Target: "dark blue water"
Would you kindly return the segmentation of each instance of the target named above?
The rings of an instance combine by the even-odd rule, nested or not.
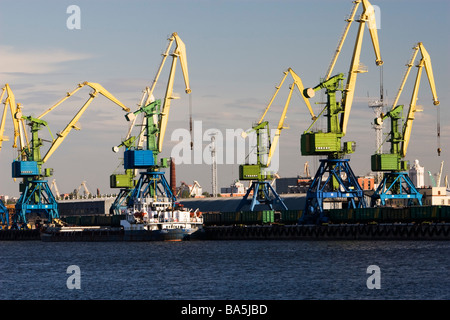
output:
[[[19,242],[6,242],[0,242],[0,299],[118,299],[172,300],[199,299],[206,300],[229,299],[249,300],[358,299],[450,299],[450,241],[329,241],[317,242],[289,241],[229,241],[157,242],[134,243],[126,242],[96,243],[45,243],[37,241]],[[380,289],[368,289],[366,282],[369,276],[367,269],[371,264],[380,267]],[[67,274],[67,268],[73,264],[80,268],[80,289],[68,289],[67,280],[72,274]]]

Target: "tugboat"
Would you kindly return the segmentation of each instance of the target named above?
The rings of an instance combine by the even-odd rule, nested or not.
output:
[[[125,219],[120,221],[124,231],[124,241],[178,241],[200,239],[203,233],[203,218],[201,213],[197,208],[195,211],[189,210],[177,202],[173,202],[166,198],[157,199],[146,197],[135,202],[133,206],[128,208]]]

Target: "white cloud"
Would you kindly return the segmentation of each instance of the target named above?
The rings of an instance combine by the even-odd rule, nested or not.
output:
[[[0,46],[0,69],[1,73],[15,74],[19,73],[30,74],[39,74],[50,73],[60,71],[63,69],[63,64],[68,62],[92,58],[92,55],[81,53],[72,52],[62,49],[52,49],[24,51],[20,51],[12,46]]]

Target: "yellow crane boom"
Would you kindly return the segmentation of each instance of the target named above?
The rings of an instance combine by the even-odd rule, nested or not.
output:
[[[73,91],[67,94],[67,96],[61,100],[38,117],[39,119],[58,106],[69,97],[74,93],[86,85],[92,88],[94,90],[90,94],[90,96],[86,102],[69,123],[62,131],[57,134],[58,138],[54,139],[51,146],[42,160],[42,163],[45,163],[54,152],[61,144],[67,136],[69,132],[73,129],[80,130],[76,125],[78,121],[87,108],[95,97],[100,93],[101,94],[121,107],[124,111],[128,112],[131,110],[127,107],[117,99],[102,86],[97,83],[83,82]]]
[[[377,30],[375,17],[374,10],[373,6],[367,1],[357,0],[353,1],[354,5],[349,16],[346,20],[347,23],[344,29],[344,31],[339,41],[333,57],[328,69],[324,80],[328,80],[331,75],[339,55],[341,51],[351,25],[354,20],[355,15],[361,2],[363,2],[364,9],[367,14],[369,27],[369,31],[371,35],[372,41],[374,47],[376,58],[376,64],[381,66],[382,62],[379,48]]]
[[[276,90],[269,103],[255,127],[262,124],[266,115],[273,103],[288,75],[290,74],[293,79],[293,83],[291,84],[289,93],[282,112],[274,137],[269,150],[266,166],[270,166],[271,160],[276,149],[282,130],[285,129],[284,124],[286,117],[287,112],[294,89],[297,88],[305,103],[310,113],[312,119],[315,121],[316,117],[308,99],[304,95],[304,91],[305,89],[301,79],[292,69],[293,68],[289,68],[282,73],[284,74],[280,83],[276,86]]]
[[[188,73],[188,69],[185,44],[175,31],[168,39],[169,42],[162,56],[162,60],[150,87],[146,87],[144,91],[139,104],[139,108],[144,107],[155,100],[153,93],[160,76],[163,68],[168,56],[171,55],[173,59],[169,76],[168,82],[166,86],[166,92],[161,112],[162,114],[159,125],[160,133],[158,137],[158,148],[160,153],[162,150],[163,142],[167,126],[171,103],[171,99],[178,99],[173,94],[173,86],[176,68],[176,64],[179,58],[185,83],[185,93],[190,94],[191,92]],[[137,146],[142,146],[143,144],[146,118],[144,116],[141,128],[141,132],[139,135]],[[130,114],[128,117],[131,122],[126,138],[126,139],[130,138],[132,129],[135,125],[137,118]],[[174,42],[176,46],[172,54],[169,53]]]
[[[416,67],[418,68],[415,82],[413,91],[410,102],[410,105],[404,127],[402,149],[401,154],[403,158],[406,155],[408,146],[410,140],[413,122],[415,118],[415,112],[419,111],[416,104],[418,98],[418,94],[423,67],[425,67],[428,79],[429,84],[431,89],[433,100],[433,104],[437,106],[440,104],[437,96],[436,89],[432,67],[431,63],[431,59],[422,42],[419,42],[414,48],[413,61],[412,59],[408,65],[408,71],[411,67],[417,53],[420,50],[422,57],[417,66]],[[402,82],[398,95],[395,101],[396,104],[406,81],[407,75]],[[437,151],[440,153],[440,150]]]
[[[0,151],[1,149],[3,141],[8,141],[8,137],[4,136],[7,109],[10,108],[13,122],[14,131],[13,148],[17,148],[17,140],[19,137],[20,149],[21,151],[28,143],[28,139],[26,133],[24,120],[22,119],[21,104],[17,103],[16,105],[15,96],[8,83],[2,88],[2,92],[0,97],[0,101],[3,101],[3,98],[6,92],[7,95],[4,102],[4,108],[0,125]]]
[[[177,46],[172,54],[173,58],[165,95],[164,102],[162,106],[161,114],[160,127],[160,132],[158,138],[158,148],[159,152],[162,152],[162,149],[165,133],[167,126],[170,109],[172,99],[176,99],[178,98],[173,96],[173,85],[175,76],[176,66],[178,59],[179,59],[186,87],[185,91],[187,94],[191,93],[188,74],[188,70],[186,54],[186,48],[184,42],[180,38],[177,33],[173,33],[171,38],[168,40],[173,41],[172,38],[175,40]]]
[[[382,65],[383,63],[380,52],[376,22],[374,9],[368,0],[362,0],[363,8],[364,10],[358,22],[360,23],[349,72],[344,97],[344,113],[341,122],[341,127],[343,135],[345,135],[347,129],[349,117],[355,92],[357,74],[368,71],[360,67],[360,56],[364,32],[364,29],[367,23],[371,37],[373,47],[375,52],[376,60],[376,65]]]

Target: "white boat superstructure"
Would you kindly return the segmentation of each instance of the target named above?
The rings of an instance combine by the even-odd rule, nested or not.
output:
[[[134,206],[129,208],[126,216],[126,220],[122,220],[121,224],[124,228],[125,232],[154,232],[165,233],[174,232],[189,235],[203,228],[203,218],[198,209],[194,211],[186,209],[181,205],[173,203],[166,198],[152,199],[154,198],[139,199]]]

